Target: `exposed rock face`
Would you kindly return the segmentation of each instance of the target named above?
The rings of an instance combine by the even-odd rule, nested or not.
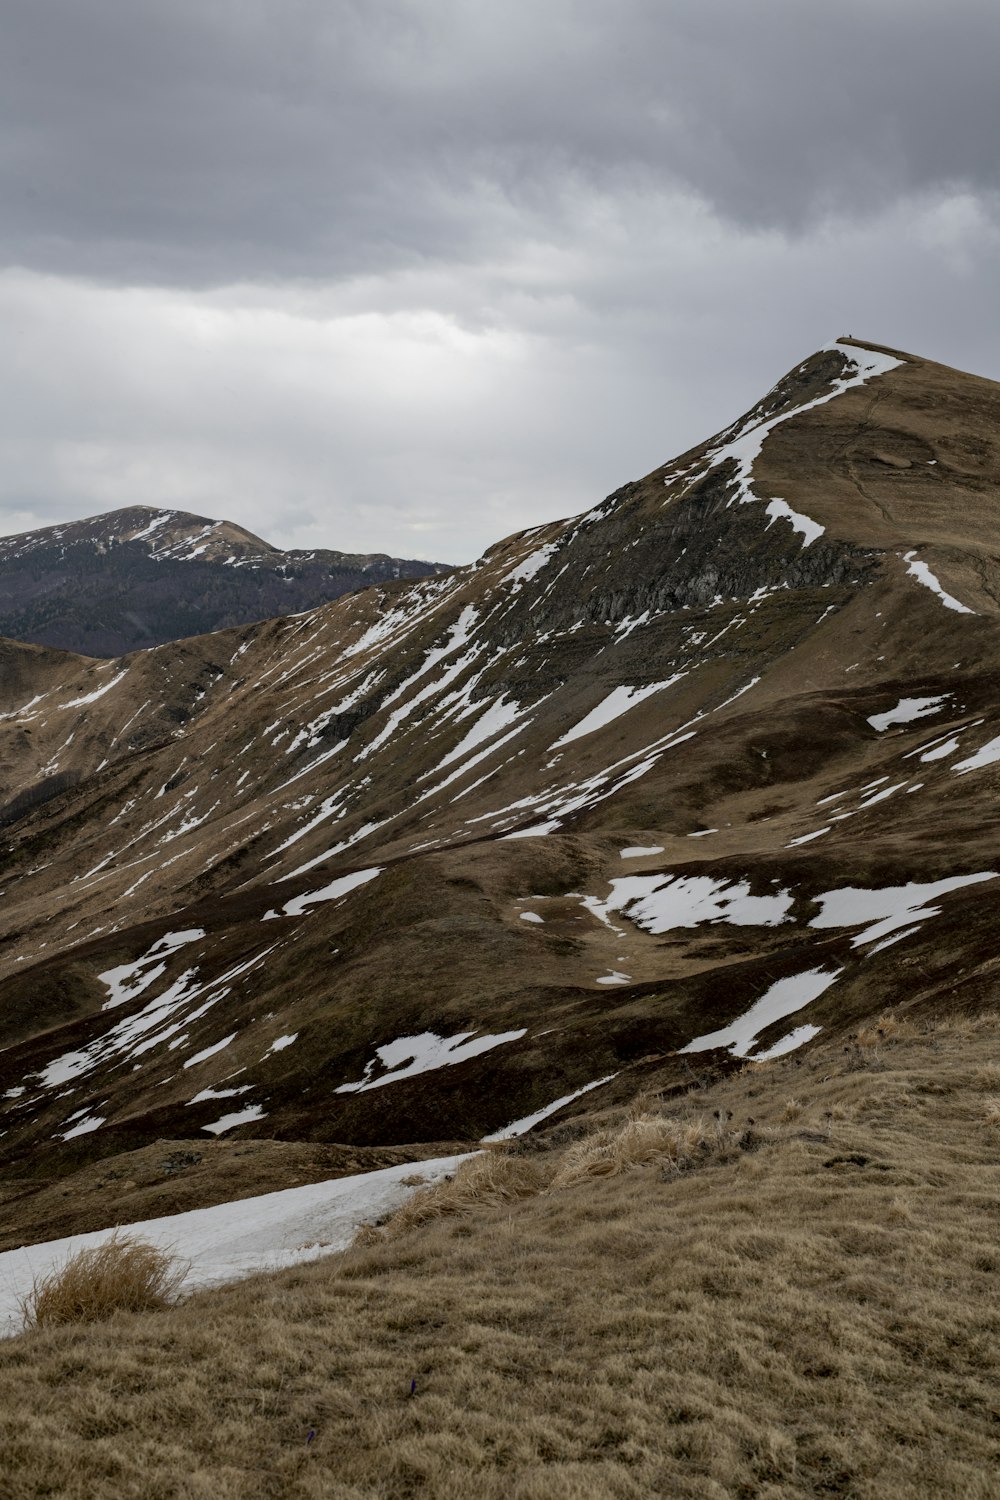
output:
[[[0,634],[98,657],[114,657],[128,651],[317,606],[367,585],[448,572],[443,565],[376,554],[347,554],[331,550],[282,552],[239,526],[186,513],[139,506],[0,539]]]
[[[1000,778],[996,529],[1000,515],[1000,386],[906,355],[843,340],[801,364],[734,427],[573,519],[504,540],[471,569],[373,588],[297,617],[226,631],[100,663],[8,643],[0,657],[0,818],[6,863],[0,924],[1,1152],[7,1175],[34,1177],[165,1140],[255,1137],[380,1147],[481,1138],[584,1090],[569,1111],[653,1085],[685,1087],[701,1071],[807,1045],[816,1030],[846,1029],[887,1004],[972,1007],[993,1000],[999,872],[992,811]]]

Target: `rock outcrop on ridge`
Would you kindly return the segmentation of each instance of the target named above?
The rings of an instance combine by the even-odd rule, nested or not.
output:
[[[849,1030],[886,1006],[972,1009],[993,1000],[1000,873],[993,822],[999,776],[1000,386],[903,353],[842,339],[804,361],[733,427],[572,519],[513,536],[450,576],[387,583],[299,615],[98,662],[6,641],[0,660],[4,898],[0,916],[0,1169],[8,1181],[44,1178],[164,1140],[265,1139],[382,1148],[479,1139],[632,1095],[645,1085],[666,1089]]]

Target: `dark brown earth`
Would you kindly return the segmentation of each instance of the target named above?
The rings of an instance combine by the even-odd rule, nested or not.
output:
[[[321,1147],[423,1150],[423,1142],[474,1141],[612,1074],[615,1078],[554,1115],[628,1099],[640,1085],[669,1090],[740,1065],[726,1046],[685,1054],[679,1048],[736,1020],[786,978],[840,971],[819,997],[761,1026],[747,1055],[758,1055],[804,1025],[836,1037],[892,1003],[932,1014],[995,1004],[1000,760],[984,749],[999,734],[1000,385],[901,353],[860,382],[869,347],[848,339],[807,359],[728,432],[619,491],[586,515],[508,539],[453,576],[374,587],[307,614],[213,634],[100,663],[6,641],[0,660],[0,756],[4,899],[1,914],[0,1182],[39,1189],[5,1207],[11,1234],[91,1227],[97,1187],[125,1153],[205,1149],[197,1201],[234,1196],[229,1147],[267,1140],[267,1185],[330,1173],[311,1152]],[[641,907],[600,912],[622,877],[643,877],[653,905],[669,877],[724,903],[653,930]],[[887,931],[863,937],[886,913],[879,892],[912,884],[931,886]],[[586,733],[582,721],[614,692],[666,684]],[[823,928],[820,895],[857,889],[852,920]],[[733,902],[786,899],[774,921],[732,920]],[[742,485],[738,437],[775,418]],[[137,1189],[121,1210],[138,1218],[179,1197]],[[148,957],[119,1003],[101,975]],[[872,726],[906,699],[922,702],[921,716]],[[158,960],[154,947],[166,933],[197,933]],[[810,541],[773,504],[826,529]],[[321,894],[345,876],[378,870],[362,884]],[[217,1141],[205,1127],[250,1110]],[[78,1208],[55,1214],[64,1179]],[[406,1077],[406,1037],[424,1066]],[[948,891],[935,883],[984,876]]]

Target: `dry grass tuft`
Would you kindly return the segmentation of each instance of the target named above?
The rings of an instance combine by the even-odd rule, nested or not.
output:
[[[991,1062],[983,1065],[974,1071],[972,1078],[973,1087],[983,1091],[1000,1091],[1000,1066]]]
[[[453,1176],[416,1193],[381,1225],[363,1225],[353,1243],[356,1250],[391,1240],[432,1221],[500,1207],[597,1177],[617,1176],[639,1167],[657,1164],[678,1171],[707,1162],[734,1142],[726,1127],[730,1112],[717,1112],[715,1119],[683,1121],[644,1111],[637,1114],[635,1102],[622,1121],[589,1133],[557,1154],[555,1160],[546,1153],[528,1155],[509,1149],[487,1151],[462,1164]],[[655,1105],[655,1096],[642,1095],[647,1108]]]
[[[545,1185],[549,1174],[548,1169],[540,1165],[537,1158],[490,1151],[484,1152],[461,1164],[453,1176],[416,1193],[386,1221],[381,1236],[370,1234],[370,1225],[363,1228],[356,1243],[369,1243],[378,1238],[394,1238],[430,1221],[512,1203],[534,1195]]]
[[[549,1186],[555,1190],[597,1177],[617,1176],[634,1168],[651,1164],[662,1164],[677,1169],[710,1155],[722,1140],[721,1126],[716,1122],[708,1123],[702,1118],[687,1122],[656,1115],[641,1115],[627,1120],[624,1125],[599,1131],[570,1146],[563,1154]]]
[[[984,1102],[985,1123],[990,1126],[1000,1126],[1000,1098],[996,1097],[989,1097]]]
[[[795,1098],[789,1098],[785,1103],[782,1112],[781,1117],[783,1121],[790,1122],[798,1118],[802,1113],[804,1106],[802,1102]]]
[[[146,1312],[166,1308],[174,1299],[188,1269],[171,1254],[131,1236],[114,1234],[100,1245],[81,1251],[47,1276],[35,1280],[31,1293],[20,1305],[26,1328],[43,1328],[72,1323],[98,1322],[118,1312]]]
[[[905,1022],[900,1020],[893,1012],[887,1011],[875,1021],[859,1030],[856,1041],[860,1048],[874,1049],[886,1044],[907,1039],[912,1035],[912,1029]]]
[[[903,1196],[896,1194],[890,1201],[886,1210],[886,1219],[889,1224],[898,1225],[911,1223],[913,1216],[909,1202]]]

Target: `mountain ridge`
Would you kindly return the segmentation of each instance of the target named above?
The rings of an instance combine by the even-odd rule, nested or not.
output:
[[[313,607],[370,584],[450,572],[444,565],[376,553],[345,553],[330,549],[282,551],[238,524],[182,511],[133,506],[0,538],[0,635],[99,657],[116,657],[126,652]]]
[[[0,979],[9,1043],[0,1055],[0,1175],[50,1171],[200,1133],[378,1147],[479,1140],[578,1092],[565,1112],[629,1098],[640,1086],[685,1087],[691,1062],[712,1073],[849,1028],[887,1004],[977,1007],[992,993],[996,881],[990,796],[998,781],[997,564],[989,549],[1000,491],[1000,385],[856,341],[836,341],[791,370],[744,419],[579,516],[508,538],[450,576],[378,586],[310,612],[98,663],[43,655],[34,702],[8,692],[0,710],[7,898],[0,920]]]

